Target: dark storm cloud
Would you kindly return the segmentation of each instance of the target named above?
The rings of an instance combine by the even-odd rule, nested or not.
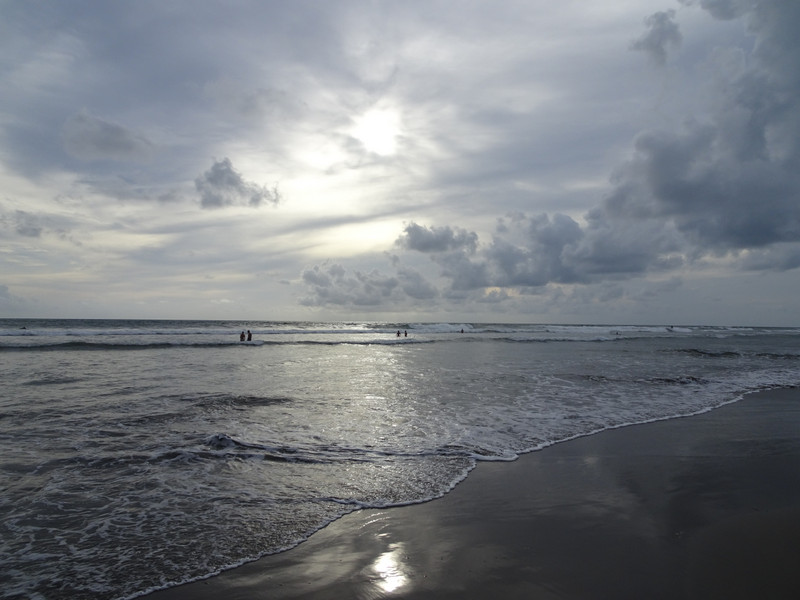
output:
[[[749,28],[757,38],[751,65],[725,82],[727,93],[715,113],[706,118],[688,121],[682,129],[646,131],[637,137],[633,158],[617,171],[614,188],[601,207],[591,214],[592,223],[618,233],[622,226],[659,218],[666,228],[671,225],[684,235],[693,254],[763,248],[775,243],[800,242],[800,70],[800,38],[795,33],[800,27],[800,3],[774,1],[750,3]],[[708,3],[711,14],[732,14],[733,6],[740,10],[745,3]]]
[[[142,136],[138,135],[122,126],[93,116],[85,112],[81,112],[69,118],[62,129],[62,137],[65,150],[74,157],[85,160],[140,160],[149,158],[154,145]]]
[[[667,47],[677,47],[683,39],[678,26],[674,21],[676,13],[673,9],[655,13],[645,19],[645,24],[648,31],[631,44],[631,49],[645,52],[657,65],[665,65],[667,58]]]
[[[600,206],[589,213],[586,238],[596,246],[585,258],[600,256],[596,244],[621,241],[633,231],[646,233],[642,238],[641,270],[674,261],[679,250],[690,260],[707,254],[741,256],[740,266],[749,269],[788,269],[797,267],[797,245],[800,241],[800,145],[800,62],[800,3],[775,0],[760,2],[700,2],[716,18],[732,18],[746,10],[749,30],[756,38],[751,62],[722,82],[725,94],[720,94],[714,113],[687,121],[681,129],[645,131],[636,138],[633,157],[614,174],[613,187]]]
[[[616,230],[615,224],[633,224],[657,217],[666,225],[671,223],[683,234],[697,252],[734,250],[760,247],[779,242],[800,241],[800,177],[784,165],[761,158],[748,159],[747,154],[757,154],[760,143],[756,141],[740,149],[744,157],[736,156],[741,153],[732,145],[721,151],[720,146],[727,132],[715,126],[701,126],[696,124],[678,132],[649,132],[640,136],[636,143],[636,155],[620,173],[620,178],[612,194],[608,196],[602,208],[592,213],[592,220]]]
[[[201,207],[206,208],[220,208],[225,206],[248,205],[252,207],[257,207],[264,203],[277,204],[281,198],[276,187],[270,188],[246,181],[239,172],[234,169],[228,157],[214,162],[211,168],[195,180],[195,186],[201,198]]]
[[[722,97],[715,112],[702,119],[689,120],[678,130],[650,130],[637,135],[632,158],[616,170],[612,180],[613,187],[600,206],[589,212],[582,242],[568,249],[571,266],[585,278],[591,274],[634,274],[673,268],[708,255],[737,257],[741,268],[753,270],[789,269],[798,267],[800,232],[800,165],[797,141],[800,134],[800,99],[796,62],[771,60],[777,50],[800,59],[797,38],[786,34],[800,26],[800,4],[765,2],[751,5],[750,30],[757,36],[753,64],[724,82],[727,94]],[[744,3],[709,3],[711,14],[729,17],[742,9]]]

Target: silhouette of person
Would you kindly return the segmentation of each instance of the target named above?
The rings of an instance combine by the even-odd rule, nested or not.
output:
[[[250,330],[248,330],[247,333],[247,341],[252,341],[252,334]]]
[[[240,341],[245,341],[245,333],[243,330],[240,335]]]
[[[407,337],[408,335],[407,330],[404,330],[404,337]]]
[[[396,335],[398,338],[401,337],[401,333],[399,329],[396,334]]]

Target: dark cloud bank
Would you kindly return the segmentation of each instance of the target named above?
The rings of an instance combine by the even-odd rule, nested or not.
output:
[[[492,241],[481,244],[476,234],[457,227],[408,224],[396,244],[398,250],[428,255],[448,284],[439,291],[418,272],[405,266],[394,256],[395,275],[385,276],[377,272],[349,274],[342,265],[316,266],[302,274],[310,292],[303,302],[310,305],[369,305],[410,298],[426,301],[437,296],[503,300],[509,287],[517,293],[536,293],[549,284],[589,284],[673,271],[683,266],[698,266],[708,259],[724,260],[740,270],[785,270],[800,267],[800,71],[800,2],[788,0],[681,0],[682,4],[699,6],[718,19],[744,18],[755,43],[752,52],[737,70],[726,74],[715,108],[706,116],[688,118],[680,129],[643,131],[634,141],[632,157],[612,174],[610,192],[584,218],[583,225],[565,214],[513,215],[499,220]],[[633,50],[643,51],[662,67],[683,38],[672,10],[654,14],[645,21],[646,33],[630,45]]]

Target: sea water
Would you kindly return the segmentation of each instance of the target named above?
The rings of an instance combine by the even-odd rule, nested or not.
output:
[[[412,323],[313,323],[160,321],[0,320],[0,517],[0,598],[127,598],[204,577],[298,544],[327,524],[352,510],[423,502],[447,494],[481,460],[507,461],[557,442],[610,428],[708,411],[759,389],[800,385],[800,329]],[[252,342],[239,342],[241,330],[253,333]]]

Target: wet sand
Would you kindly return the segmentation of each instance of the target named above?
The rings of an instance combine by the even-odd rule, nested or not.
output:
[[[465,482],[443,498],[420,505],[355,512],[335,522],[293,550],[265,558],[206,580],[154,593],[146,600],[216,600],[305,598],[324,599],[422,598],[429,599],[670,599],[800,599],[800,389],[765,391],[702,415],[616,429],[558,444],[508,463],[480,463]]]

